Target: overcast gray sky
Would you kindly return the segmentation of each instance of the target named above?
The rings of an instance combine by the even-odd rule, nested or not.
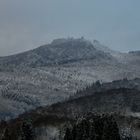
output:
[[[113,49],[123,51],[136,50],[140,49],[140,0],[0,0],[0,55],[7,55],[16,53],[31,49],[47,43],[56,38],[67,37],[79,37],[83,36],[88,39],[92,40],[95,39],[99,40],[102,44],[106,45]]]

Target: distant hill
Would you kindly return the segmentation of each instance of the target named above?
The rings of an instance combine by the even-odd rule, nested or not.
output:
[[[37,67],[52,65],[69,63],[84,60],[94,60],[99,61],[104,59],[105,60],[112,60],[113,62],[114,58],[111,55],[99,50],[94,47],[92,43],[82,38],[78,39],[75,39],[71,38],[69,39],[58,39],[54,40],[51,44],[45,45],[30,51],[25,52],[20,54],[10,56],[1,58],[0,61],[1,67],[5,66],[10,67],[8,66],[12,67],[10,68],[20,66],[25,67],[23,66],[34,67],[32,68]]]

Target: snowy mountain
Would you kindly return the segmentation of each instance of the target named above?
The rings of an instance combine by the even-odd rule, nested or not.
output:
[[[96,49],[93,45],[93,44],[86,40],[82,38],[78,39],[74,39],[70,38],[71,39],[60,39],[54,40],[51,44],[45,45],[33,50],[19,54],[7,57],[4,57],[0,59],[1,68],[3,66],[14,67],[14,68],[18,66],[24,67],[26,66],[34,68],[35,67],[39,67],[51,65],[62,64],[84,60],[94,60],[94,59],[98,60],[103,59],[107,60],[109,59],[113,59],[113,57],[109,54],[107,54],[102,51]]]
[[[132,79],[136,78],[140,78],[140,55],[137,54],[137,52],[133,53],[121,53],[113,51],[96,41],[91,42],[83,38],[76,39],[72,38],[66,39],[56,39],[51,43],[29,51],[22,53],[10,56],[0,58],[0,118],[6,119],[17,116],[19,114],[31,109],[41,106],[49,105],[65,99],[74,94],[78,90],[90,85],[94,82],[98,80],[104,82],[108,82],[125,78]]]

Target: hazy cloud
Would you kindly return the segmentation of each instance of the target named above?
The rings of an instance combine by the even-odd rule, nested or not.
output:
[[[140,18],[139,11],[140,1],[138,0],[89,0],[11,0],[0,0],[0,55],[7,55],[31,49],[48,42],[55,38],[72,36],[77,37],[84,36],[90,39],[96,39],[114,49],[124,51],[139,49],[140,43],[140,38],[139,40],[140,32]]]

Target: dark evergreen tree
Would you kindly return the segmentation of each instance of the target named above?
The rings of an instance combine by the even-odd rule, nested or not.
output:
[[[34,133],[31,121],[24,121],[21,128],[21,140],[33,140],[34,136]]]
[[[72,140],[72,136],[71,132],[69,128],[67,128],[66,131],[66,133],[64,137],[64,140]]]
[[[103,115],[105,116],[92,116],[92,118],[88,118],[84,119],[81,121],[77,123],[73,126],[72,130],[68,129],[67,129],[64,140],[120,140],[119,130],[116,122],[113,116],[107,116]]]

